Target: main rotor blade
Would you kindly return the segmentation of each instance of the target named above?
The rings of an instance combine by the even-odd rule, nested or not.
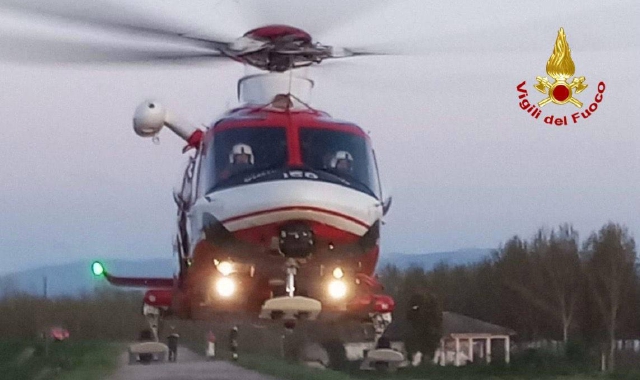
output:
[[[337,59],[358,57],[365,56],[397,55],[391,51],[385,51],[383,48],[378,51],[373,49],[369,50],[368,48],[346,48],[331,46],[331,56],[325,59]]]
[[[635,25],[640,8],[640,3],[631,1],[613,4],[591,5],[575,9],[571,4],[559,3],[556,15],[571,13],[572,17],[565,20],[560,16],[551,17],[538,11],[540,6],[536,3],[520,3],[495,1],[471,3],[455,2],[445,4],[416,0],[393,2],[390,7],[381,8],[338,29],[333,29],[331,35],[321,40],[325,44],[342,46],[358,51],[376,52],[390,55],[419,56],[466,53],[480,54],[542,52],[550,54],[558,27],[563,26],[568,31],[571,47],[581,51],[605,51],[613,49],[636,49],[640,44],[639,33],[630,33],[629,25]],[[599,28],[592,28],[593,20],[605,16],[608,21]],[[371,30],[379,30],[384,32],[376,34]]]
[[[174,22],[167,22],[165,17],[144,14],[120,7],[108,2],[96,0],[85,2],[81,2],[70,0],[37,1],[31,0],[0,0],[0,9],[6,9],[20,13],[45,17],[50,20],[78,26],[85,26],[128,35],[138,35],[146,37],[154,37],[163,41],[179,43],[206,48],[217,48],[225,46],[232,39],[213,35],[204,35],[185,27],[180,27]]]
[[[96,44],[87,42],[44,39],[33,37],[20,36],[11,38],[0,38],[0,61],[48,63],[172,63],[199,60],[228,60],[228,58],[215,51],[207,51],[203,49],[184,49],[164,47],[151,48],[147,46],[133,46]]]

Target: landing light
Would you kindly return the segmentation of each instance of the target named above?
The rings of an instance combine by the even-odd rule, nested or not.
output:
[[[328,290],[329,294],[332,298],[336,299],[340,299],[342,298],[346,295],[347,291],[347,287],[344,281],[337,280],[333,280],[329,283]]]
[[[344,276],[344,272],[343,271],[340,267],[336,267],[333,271],[332,273],[334,278],[339,279],[340,279]]]
[[[94,276],[100,276],[104,274],[105,272],[104,267],[102,263],[96,261],[92,263],[91,268],[92,272]]]
[[[232,263],[227,261],[223,261],[217,264],[217,269],[223,276],[227,276],[235,271]]]
[[[226,298],[232,296],[236,289],[236,284],[231,278],[227,277],[223,277],[218,279],[215,286],[217,291],[219,295]]]

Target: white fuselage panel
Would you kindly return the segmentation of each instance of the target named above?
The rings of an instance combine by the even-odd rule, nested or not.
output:
[[[382,217],[382,207],[380,201],[369,195],[342,185],[305,179],[287,179],[243,185],[212,192],[197,200],[189,214],[193,230],[190,232],[195,244],[202,234],[204,213],[209,213],[222,223],[226,229],[232,232],[290,220],[308,220],[323,223],[358,236],[364,235],[371,226]]]

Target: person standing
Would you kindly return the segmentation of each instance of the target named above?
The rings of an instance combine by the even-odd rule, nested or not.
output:
[[[232,353],[232,359],[235,361],[239,360],[238,359],[238,327],[236,324],[232,329],[230,333],[230,350]]]
[[[207,344],[206,355],[207,359],[212,360],[215,358],[215,346],[216,338],[214,333],[210,330],[208,333],[207,340]]]
[[[168,358],[170,362],[176,362],[177,360],[177,353],[179,336],[180,335],[175,332],[174,332],[168,336],[167,339],[169,351],[169,358]]]

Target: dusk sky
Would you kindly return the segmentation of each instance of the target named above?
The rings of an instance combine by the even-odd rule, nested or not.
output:
[[[382,239],[383,253],[421,253],[469,248],[494,248],[515,234],[529,238],[540,227],[572,222],[583,238],[609,221],[625,224],[636,238],[640,237],[640,5],[638,1],[539,1],[533,2],[491,1],[430,4],[424,1],[367,2],[363,1],[162,1],[129,1],[152,16],[190,26],[203,33],[237,37],[250,29],[270,23],[284,23],[303,28],[324,44],[385,48],[398,55],[356,58],[312,68],[308,75],[316,81],[311,105],[370,130],[386,192],[393,194],[393,205],[386,219]],[[176,212],[171,191],[179,181],[186,157],[180,153],[184,142],[167,130],[161,133],[159,146],[134,134],[131,121],[136,105],[151,97],[197,125],[209,124],[236,102],[236,83],[245,69],[235,62],[161,65],[26,63],[1,57],[16,53],[14,39],[29,32],[50,38],[81,35],[81,29],[55,29],[40,19],[1,9],[6,0],[0,0],[0,257],[0,273],[81,259],[171,257]],[[535,103],[546,97],[533,88],[536,76],[547,76],[545,69],[560,27],[564,27],[578,76],[585,76],[588,88],[575,96],[587,107],[593,102],[600,81],[606,85],[602,101],[590,117],[572,124],[570,115],[579,109],[572,105],[546,105],[537,121],[519,107],[517,85],[526,80],[528,99]],[[568,116],[569,126],[549,126],[541,120],[547,115]],[[127,1],[110,1],[128,10]]]

